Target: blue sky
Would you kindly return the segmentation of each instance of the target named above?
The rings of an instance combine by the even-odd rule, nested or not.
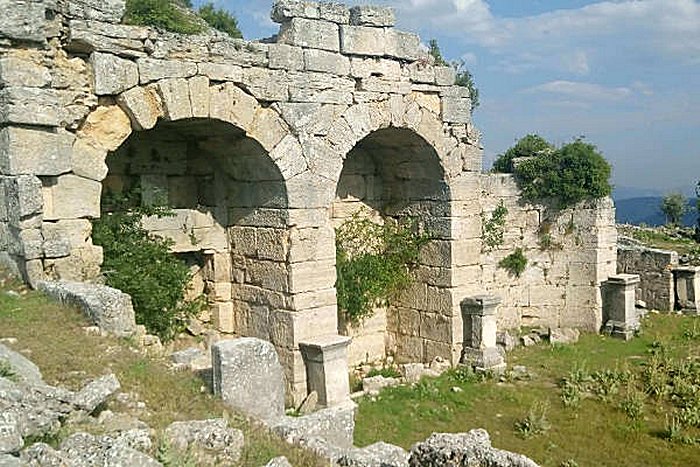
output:
[[[647,188],[662,192],[682,190],[689,194],[700,175],[700,0],[618,0],[612,1],[558,0],[379,0],[374,2],[395,7],[399,28],[418,32],[424,41],[437,38],[447,58],[463,58],[474,75],[481,94],[481,106],[474,114],[475,123],[483,132],[487,165],[521,136],[535,132],[560,145],[582,135],[597,146],[614,166],[613,181],[617,186]],[[265,37],[277,33],[278,27],[269,20],[270,0],[216,0],[215,4],[233,11],[247,40]],[[351,5],[368,2],[348,1]]]

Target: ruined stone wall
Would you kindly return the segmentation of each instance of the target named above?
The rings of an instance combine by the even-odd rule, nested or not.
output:
[[[433,237],[422,253],[416,282],[373,327],[365,344],[381,355],[382,344],[402,360],[460,359],[463,341],[460,303],[465,297],[491,291],[504,296],[503,325],[545,323],[597,328],[600,314],[598,285],[609,267],[611,208],[606,202],[572,211],[579,234],[567,237],[564,251],[537,252],[537,208],[521,207],[511,183],[482,175],[480,133],[472,126],[469,90],[456,85],[452,67],[435,66],[415,34],[395,30],[391,9],[281,0],[274,4],[272,16],[281,26],[277,39],[260,42],[236,40],[215,31],[189,37],[120,23],[124,10],[124,0],[3,0],[0,23],[0,257],[32,283],[42,279],[90,280],[99,277],[103,251],[91,241],[91,219],[99,217],[104,193],[137,184],[147,197],[163,192],[176,208],[176,218],[146,220],[150,230],[176,240],[176,249],[196,259],[201,289],[209,294],[214,324],[226,333],[259,337],[273,341],[287,372],[288,389],[297,400],[306,393],[306,371],[299,344],[338,332],[335,266],[334,225],[363,202],[383,216],[416,218]],[[482,253],[481,213],[490,209],[503,198],[511,210],[507,246],[495,253]],[[521,243],[541,266],[534,266],[519,280],[506,277],[494,266],[507,249]],[[554,301],[550,292],[567,296]]]
[[[645,302],[647,308],[662,311],[673,311],[675,307],[675,285],[673,268],[678,266],[679,262],[678,253],[671,251],[667,251],[632,245],[619,245],[617,253],[617,267],[619,273],[638,274],[640,278],[636,293],[637,299]]]
[[[610,199],[581,203],[566,210],[556,210],[546,206],[529,204],[522,201],[516,184],[512,176],[491,174],[482,177],[483,217],[487,219],[502,200],[508,211],[503,244],[491,249],[483,244],[479,264],[481,271],[481,289],[502,298],[498,313],[499,328],[506,329],[528,326],[575,327],[597,332],[602,325],[600,311],[602,300],[599,289],[600,284],[616,272],[616,251],[617,235],[614,222],[614,209]],[[498,264],[502,259],[514,252],[516,248],[522,248],[528,262],[526,269],[520,277],[516,277]]]

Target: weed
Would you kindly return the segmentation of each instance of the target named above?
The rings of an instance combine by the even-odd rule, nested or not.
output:
[[[700,341],[700,328],[697,324],[697,321],[693,321],[692,326],[688,326],[684,329],[682,334],[682,338],[687,341]]]
[[[626,395],[620,403],[620,408],[632,421],[637,422],[642,420],[644,415],[644,406],[646,397],[644,393],[633,388],[630,387]]]
[[[480,381],[480,375],[476,373],[470,365],[459,365],[450,369],[446,372],[446,376],[450,381],[461,384],[469,384],[474,383]]]
[[[399,370],[394,367],[388,366],[384,366],[380,368],[373,368],[367,373],[366,377],[370,377],[381,376],[387,378],[399,378],[402,376]]]
[[[580,386],[571,382],[564,380],[561,386],[561,396],[562,402],[565,407],[574,408],[578,408],[580,404],[582,398],[583,392]]]
[[[627,378],[626,373],[616,370],[607,369],[593,373],[592,378],[591,391],[603,400],[608,401],[614,395],[619,393],[620,384],[626,382]]]
[[[414,390],[416,394],[419,399],[429,399],[433,398],[439,393],[439,389],[435,386],[434,382],[426,378],[424,378],[418,382],[414,386]]]
[[[490,250],[498,246],[503,244],[506,219],[508,212],[508,210],[502,200],[492,213],[489,219],[486,219],[482,212],[482,225],[483,239],[484,243],[488,248]]]
[[[196,34],[202,31],[203,27],[181,9],[177,7],[169,0],[127,0],[124,22],[126,24],[158,27],[173,32],[185,34]]]
[[[12,381],[16,381],[18,376],[9,362],[4,360],[0,360],[0,377],[8,379]]]
[[[552,427],[547,417],[548,405],[545,403],[537,401],[530,408],[527,415],[523,419],[515,421],[515,430],[522,438],[527,439],[547,432]]]
[[[525,270],[527,265],[528,261],[526,257],[523,252],[523,248],[517,248],[513,253],[506,257],[502,259],[499,263],[499,267],[503,268],[507,270],[516,277],[520,277]]]
[[[687,434],[684,429],[681,421],[678,415],[674,413],[669,417],[667,413],[663,437],[669,441],[675,443],[691,445],[696,444],[697,440]]]
[[[158,442],[155,458],[165,467],[196,467],[197,465],[193,455],[189,450],[183,453],[174,448],[167,439],[163,438]]]
[[[568,459],[560,464],[560,467],[579,467],[579,464],[573,459]]]

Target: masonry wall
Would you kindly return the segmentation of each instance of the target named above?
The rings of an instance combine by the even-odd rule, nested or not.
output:
[[[673,311],[675,306],[675,283],[672,269],[678,265],[678,256],[677,252],[653,249],[631,245],[620,245],[617,252],[617,267],[619,273],[636,274],[640,275],[640,282],[637,287],[636,297],[646,303],[647,308],[662,311]]]

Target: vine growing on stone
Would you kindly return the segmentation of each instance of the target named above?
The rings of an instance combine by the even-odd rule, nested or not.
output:
[[[430,240],[428,235],[419,233],[415,222],[407,221],[400,221],[390,218],[385,219],[382,224],[356,214],[341,225],[336,231],[337,298],[339,311],[352,323],[358,323],[372,315],[377,307],[386,306],[396,294],[410,284],[412,277],[411,271],[418,265],[421,248]]]
[[[508,211],[503,201],[500,201],[499,205],[497,206],[488,219],[487,220],[482,212],[482,225],[483,241],[489,250],[503,244],[506,218]]]
[[[184,299],[192,277],[188,266],[169,250],[173,241],[154,236],[142,227],[143,216],[165,217],[174,215],[169,208],[161,206],[141,206],[136,192],[125,195],[112,196],[104,202],[102,216],[93,222],[93,241],[104,248],[103,272],[108,285],[127,293],[132,297],[137,323],[145,326],[149,333],[157,335],[164,341],[172,340],[183,329],[190,318],[203,309],[205,304],[203,296],[190,302]]]

